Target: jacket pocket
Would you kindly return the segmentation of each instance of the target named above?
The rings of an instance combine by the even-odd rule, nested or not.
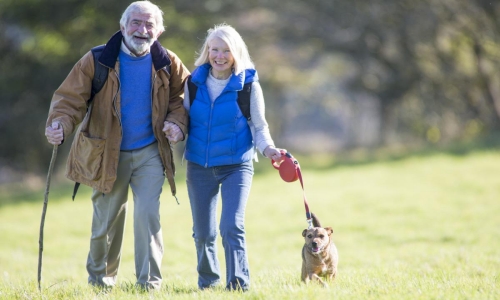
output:
[[[77,172],[85,178],[92,180],[98,180],[101,176],[101,172],[100,172],[102,164],[105,142],[106,140],[104,139],[89,137],[88,133],[84,132],[80,132],[78,139],[79,139],[75,148],[74,149],[74,160],[75,164],[74,166]]]

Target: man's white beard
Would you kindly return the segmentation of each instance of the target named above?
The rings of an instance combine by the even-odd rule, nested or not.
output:
[[[124,36],[127,46],[131,47],[133,49],[130,49],[134,54],[139,55],[144,53],[149,50],[149,49],[153,43],[154,43],[155,39],[150,38],[148,34],[148,40],[142,43],[137,43],[135,39],[134,40],[133,35],[126,35]]]

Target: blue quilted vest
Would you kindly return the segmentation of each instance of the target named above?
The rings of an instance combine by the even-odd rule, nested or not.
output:
[[[237,92],[241,90],[246,83],[258,80],[257,70],[248,69],[238,75],[232,74],[226,87],[213,103],[210,100],[206,84],[207,77],[211,67],[209,63],[195,69],[192,74],[192,82],[199,86],[189,113],[190,121],[185,156],[187,160],[205,167],[210,167],[243,163],[252,159],[254,155],[254,149],[251,131],[247,121],[239,108],[237,101]]]

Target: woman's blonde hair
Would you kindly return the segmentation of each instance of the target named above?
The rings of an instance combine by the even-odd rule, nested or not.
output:
[[[255,67],[249,54],[247,46],[238,32],[231,26],[225,23],[223,23],[210,28],[207,32],[207,37],[206,37],[203,45],[198,53],[198,57],[195,62],[195,66],[200,66],[209,62],[209,43],[215,38],[219,38],[227,44],[234,58],[234,64],[233,68],[236,75],[242,72],[246,69],[254,69]]]

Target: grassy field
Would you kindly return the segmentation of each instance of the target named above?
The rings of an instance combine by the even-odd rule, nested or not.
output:
[[[127,219],[127,228],[118,288],[106,292],[88,287],[85,265],[89,241],[91,216],[90,189],[82,187],[75,201],[71,201],[72,186],[66,181],[52,183],[46,220],[43,258],[42,291],[40,295],[37,286],[38,238],[44,191],[3,191],[0,196],[0,299],[500,299],[500,151],[471,151],[463,155],[439,153],[361,164],[344,165],[318,160],[300,160],[311,210],[316,213],[324,225],[334,227],[334,239],[340,254],[339,275],[327,290],[317,285],[304,286],[300,281],[302,230],[307,227],[300,183],[284,183],[267,161],[259,163],[259,173],[255,176],[246,219],[252,287],[248,293],[229,293],[221,289],[197,291],[194,243],[191,236],[191,218],[183,174],[177,179],[180,205],[166,191],[162,197],[161,215],[165,245],[165,254],[162,269],[164,281],[161,291],[149,293],[138,292],[132,287],[135,282],[133,260],[132,205]],[[223,265],[222,248],[219,244],[219,256]]]

